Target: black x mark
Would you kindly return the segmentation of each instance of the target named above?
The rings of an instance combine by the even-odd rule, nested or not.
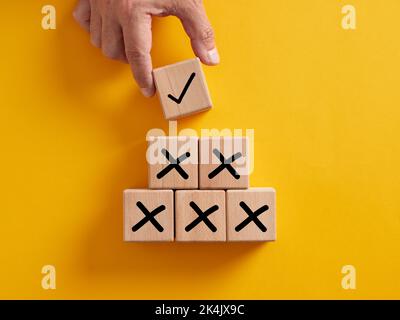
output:
[[[149,220],[153,225],[159,232],[163,232],[164,229],[158,222],[155,218],[155,216],[166,209],[165,205],[161,205],[152,211],[150,212],[139,200],[136,204],[138,208],[142,211],[145,216],[142,220],[132,227],[132,231],[135,232],[139,230],[142,226],[143,227]]]
[[[184,88],[179,97],[180,98],[177,98],[170,94],[168,94],[168,98],[169,98],[178,104],[180,104],[182,101],[191,83],[195,77],[196,73],[193,72],[190,76],[187,82],[184,87]]]
[[[188,152],[187,152],[176,159],[173,157],[171,155],[166,149],[162,149],[161,151],[163,155],[167,158],[168,161],[170,161],[170,164],[162,170],[156,175],[157,179],[161,179],[173,169],[174,169],[180,174],[183,179],[187,180],[189,177],[182,167],[180,167],[180,163],[190,157],[190,153]]]
[[[231,164],[242,156],[242,155],[241,151],[233,155],[229,158],[225,158],[223,154],[216,149],[214,149],[213,152],[216,157],[221,161],[221,164],[208,175],[209,179],[212,179],[222,171],[226,169],[230,172],[233,177],[238,180],[240,176],[237,171],[233,168]]]
[[[207,217],[219,209],[219,205],[215,205],[203,212],[192,200],[189,204],[198,215],[198,217],[188,225],[186,226],[185,231],[188,232],[192,230],[195,227],[201,222],[203,221],[213,233],[217,231],[217,229],[213,223]]]
[[[252,221],[259,227],[262,232],[266,232],[268,230],[267,229],[263,223],[258,219],[258,216],[269,209],[268,205],[265,205],[253,212],[246,204],[246,203],[242,201],[241,200],[240,205],[244,211],[248,214],[248,217],[235,228],[235,231],[238,232],[242,230],[245,227]]]

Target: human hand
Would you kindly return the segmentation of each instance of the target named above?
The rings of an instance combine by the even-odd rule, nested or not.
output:
[[[150,53],[152,45],[152,32],[151,28],[152,16],[164,17],[171,15],[178,17],[181,21],[186,32],[190,38],[193,50],[203,63],[209,65],[215,65],[219,63],[219,55],[215,45],[214,33],[206,14],[202,0],[80,0],[74,11],[74,17],[81,26],[90,33],[91,41],[93,45],[101,49],[104,55],[109,58],[122,61],[130,64],[132,72],[144,96],[149,97],[155,94],[155,89],[152,72],[152,62]]]

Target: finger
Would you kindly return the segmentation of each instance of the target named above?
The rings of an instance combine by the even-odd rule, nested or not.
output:
[[[140,88],[143,95],[147,97],[154,96],[155,90],[152,73],[152,62],[150,53],[152,44],[151,21],[151,16],[147,14],[138,14],[130,18],[130,20],[123,24],[123,31],[125,46],[125,53],[129,64],[130,64],[133,75]]]
[[[215,43],[214,31],[209,21],[203,5],[202,1],[182,1],[180,6],[177,7],[175,15],[181,20],[184,28],[191,40],[192,47],[194,52],[200,59],[204,63],[208,65],[215,65],[219,63],[220,59]]]
[[[73,16],[82,28],[89,32],[90,28],[90,20],[91,10],[90,1],[88,0],[79,0],[79,1],[73,12]]]
[[[99,48],[101,47],[102,27],[102,21],[100,13],[98,10],[97,6],[92,3],[91,6],[90,26],[90,30],[91,42],[95,47]]]
[[[124,41],[123,36],[122,29],[119,23],[115,20],[110,17],[106,16],[103,20],[102,27],[102,37],[101,41],[102,51],[105,56],[111,59],[118,60],[123,62],[127,62],[125,51]]]

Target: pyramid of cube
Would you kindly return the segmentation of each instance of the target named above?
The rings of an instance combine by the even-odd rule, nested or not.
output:
[[[249,151],[249,137],[224,136],[212,137],[179,136],[155,136],[148,138],[147,160],[148,166],[148,189],[129,189],[124,191],[124,240],[132,242],[154,242],[158,241],[173,242],[201,242],[272,241],[276,240],[275,221],[275,190],[271,188],[250,188],[249,180],[251,171],[252,155]],[[182,102],[182,92],[171,90],[175,87],[184,86],[184,96],[191,101],[189,114],[207,109],[211,106],[204,80],[204,75],[201,74],[200,83],[196,83],[194,74],[202,73],[197,59],[162,68],[154,72],[157,89],[163,108],[172,108],[171,102],[166,100],[169,91],[175,103]],[[163,79],[169,79],[169,90],[161,90]],[[180,109],[180,113],[173,117],[185,116],[184,109]],[[192,91],[189,82],[194,82]],[[172,113],[164,110],[165,115]],[[156,75],[162,74],[161,80]]]

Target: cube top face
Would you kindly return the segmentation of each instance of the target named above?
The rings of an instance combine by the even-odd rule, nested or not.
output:
[[[276,240],[276,221],[275,217],[276,205],[276,194],[274,188],[253,188],[246,190],[228,190],[226,194],[227,208],[227,241],[272,241]]]
[[[211,108],[212,104],[208,89],[199,59],[196,58],[159,68],[154,69],[153,73],[158,95],[163,109],[164,115],[167,120],[172,120],[207,110]]]
[[[199,146],[200,158],[199,179],[200,189],[244,189],[249,188],[249,179],[251,163],[249,148],[249,141],[248,137],[201,137]]]
[[[218,241],[226,241],[225,191],[207,191],[203,190],[191,191],[184,191],[176,191],[175,196],[175,225],[176,241]]]
[[[124,241],[174,241],[174,215],[173,190],[150,190],[132,189],[124,191]]]
[[[191,137],[185,136],[171,137],[159,136],[161,137],[149,137],[149,144],[147,153],[149,189],[198,189],[198,137]]]

